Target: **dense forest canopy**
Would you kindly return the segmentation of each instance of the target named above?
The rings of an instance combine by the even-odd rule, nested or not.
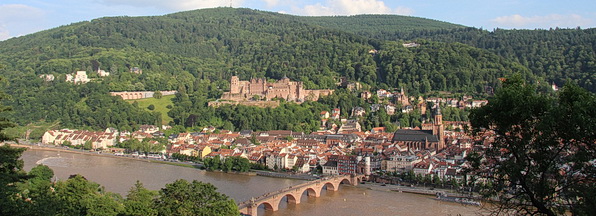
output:
[[[439,30],[465,28],[465,26],[450,23],[441,21],[415,17],[395,15],[355,15],[353,16],[332,16],[310,17],[297,17],[297,19],[306,23],[332,28],[349,32],[364,36],[370,38],[379,38],[380,35],[392,35],[400,33],[406,33],[418,30]]]
[[[559,86],[563,86],[568,78],[576,82],[582,87],[594,92],[596,91],[596,29],[562,29],[512,30],[496,29],[492,31],[473,28],[453,28],[451,29],[417,29],[410,31],[396,31],[390,32],[371,29],[366,32],[355,32],[360,35],[367,36],[380,40],[418,40],[422,39],[450,43],[457,42],[490,51],[506,59],[517,62],[531,70],[533,74]]]
[[[170,113],[175,124],[189,126],[206,123],[215,123],[239,129],[255,125],[250,117],[243,123],[235,116],[226,116],[226,107],[218,110],[205,108],[206,101],[217,99],[229,86],[229,78],[235,74],[244,80],[255,77],[277,79],[286,76],[293,80],[302,81],[307,89],[329,88],[335,89],[340,76],[359,82],[372,89],[382,88],[389,89],[404,88],[411,95],[451,92],[484,97],[499,84],[498,79],[513,73],[519,73],[530,81],[539,83],[545,88],[551,81],[561,85],[568,77],[594,92],[594,30],[571,29],[546,31],[514,31],[498,30],[491,32],[428,19],[389,15],[367,15],[344,17],[302,17],[248,9],[214,8],[148,17],[110,17],[72,24],[0,42],[0,75],[6,78],[1,85],[12,98],[5,103],[16,109],[9,117],[21,125],[36,121],[59,122],[64,126],[76,127],[133,129],[140,124],[152,124],[161,122],[159,115],[127,103],[116,97],[109,96],[109,91],[141,91],[176,90],[180,92]],[[64,81],[67,75],[84,69],[93,81],[82,85],[74,85]],[[302,119],[302,125],[290,127],[286,125],[256,125],[265,128],[310,130],[316,126],[312,119]],[[235,107],[232,111],[249,115],[259,111],[264,117],[275,111]],[[55,81],[45,81],[38,76],[49,73],[55,77]],[[110,72],[110,76],[100,77],[94,72],[100,69]],[[421,46],[404,48],[403,43],[415,42]],[[198,114],[209,112],[216,118],[206,119]],[[327,107],[312,106],[302,108],[317,111]],[[143,74],[131,73],[131,68],[142,68]]]

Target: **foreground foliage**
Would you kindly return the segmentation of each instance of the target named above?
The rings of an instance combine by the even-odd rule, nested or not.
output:
[[[7,146],[0,146],[0,215],[77,215],[128,215],[132,216],[163,215],[239,215],[238,209],[234,201],[225,195],[217,192],[213,185],[196,181],[189,182],[181,179],[167,185],[158,192],[147,189],[138,181],[130,190],[126,198],[122,198],[119,194],[107,192],[99,184],[86,180],[83,176],[75,175],[64,181],[52,182],[53,171],[45,165],[39,165],[35,167],[28,173],[22,170],[23,161],[19,159],[24,149]]]
[[[482,134],[490,130],[495,132],[494,140],[488,140],[489,146],[483,151],[472,154],[467,158],[473,162],[473,175],[489,182],[489,186],[481,191],[488,198],[496,198],[500,201],[496,206],[495,213],[508,214],[511,209],[523,214],[560,215],[570,210],[574,215],[591,215],[596,204],[596,108],[596,96],[573,84],[568,84],[554,97],[538,92],[534,86],[526,83],[519,77],[513,77],[504,82],[503,86],[489,102],[486,106],[472,111],[470,118],[475,131]]]

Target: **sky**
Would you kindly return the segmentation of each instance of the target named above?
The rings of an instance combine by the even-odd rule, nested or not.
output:
[[[596,1],[592,0],[452,0],[299,0],[0,0],[0,41],[77,22],[110,16],[151,16],[204,8],[223,7],[241,7],[304,16],[352,15],[361,14],[391,14],[421,17],[490,30],[497,28],[508,29],[546,29],[558,27],[563,28],[596,28]]]

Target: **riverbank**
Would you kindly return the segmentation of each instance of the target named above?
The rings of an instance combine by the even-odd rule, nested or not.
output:
[[[202,164],[187,162],[163,161],[163,160],[147,158],[140,158],[132,156],[124,155],[126,156],[116,155],[112,153],[108,153],[92,152],[83,150],[67,148],[60,146],[46,146],[34,144],[28,145],[23,144],[9,143],[13,147],[20,147],[30,149],[61,152],[64,152],[94,156],[113,158],[134,160],[146,162],[151,163],[156,163],[190,168],[201,169]],[[229,174],[233,174],[253,176],[261,176],[268,177],[289,179],[304,180],[314,180],[319,178],[317,177],[305,174],[280,173],[254,170],[250,172],[226,172]],[[220,173],[227,173],[220,170],[210,172]]]
[[[221,173],[231,174],[244,175],[251,176],[255,176],[258,174],[255,172],[237,172],[235,171],[227,172],[220,170],[215,170],[211,171],[208,172],[212,172]]]
[[[168,161],[164,161],[155,159],[143,158],[139,158],[130,156],[120,156],[109,153],[91,152],[83,150],[79,150],[73,149],[56,146],[57,147],[49,146],[34,145],[14,144],[8,144],[13,147],[18,147],[37,150],[63,152],[86,155],[103,157],[124,159],[147,162],[150,163],[156,163],[183,167],[199,169],[201,164],[193,163],[178,162]]]
[[[408,193],[423,195],[428,196],[435,196],[439,193],[446,195],[450,197],[469,198],[468,194],[457,193],[456,191],[445,189],[441,189],[421,187],[412,187],[393,185],[386,184],[380,183],[373,183],[367,182],[364,184],[359,184],[357,187],[365,188],[371,190],[383,191],[387,192]],[[477,199],[481,198],[476,195],[472,197]]]

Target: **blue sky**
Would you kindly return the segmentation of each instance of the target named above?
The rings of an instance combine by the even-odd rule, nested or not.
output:
[[[596,27],[596,0],[574,0],[570,1],[554,0],[439,0],[323,0],[0,0],[0,41],[12,37],[19,36],[76,22],[109,16],[138,16],[161,15],[180,11],[224,6],[243,7],[297,15],[312,16],[335,15],[376,14],[394,14],[428,18],[491,30],[495,28],[514,29],[533,29],[540,28],[545,29],[557,27],[566,28],[591,28]]]

